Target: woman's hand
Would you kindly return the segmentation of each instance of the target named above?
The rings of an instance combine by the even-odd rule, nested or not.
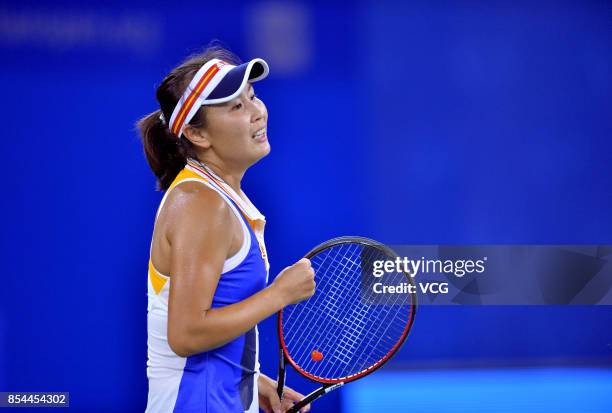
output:
[[[259,407],[266,413],[284,413],[295,404],[306,397],[288,387],[284,386],[283,398],[282,403],[279,399],[277,392],[277,382],[262,374],[260,374],[258,382],[259,400]],[[299,412],[310,412],[310,405],[305,405]]]
[[[303,257],[300,261],[284,269],[276,278],[271,287],[273,287],[285,304],[285,305],[294,304],[313,296],[315,290],[314,271],[311,266],[310,260]]]

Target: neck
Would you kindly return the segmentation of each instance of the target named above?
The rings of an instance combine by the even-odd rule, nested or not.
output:
[[[198,162],[203,164],[210,169],[217,175],[234,190],[237,194],[241,195],[241,182],[246,170],[238,168],[231,168],[226,164],[220,161],[207,159],[202,159],[204,160]]]

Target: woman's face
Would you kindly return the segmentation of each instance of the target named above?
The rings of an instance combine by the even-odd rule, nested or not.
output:
[[[255,163],[270,152],[270,147],[267,137],[267,123],[268,113],[265,105],[255,94],[253,87],[250,83],[238,97],[226,103],[207,107],[205,134],[216,154],[224,161],[236,165],[248,167]]]

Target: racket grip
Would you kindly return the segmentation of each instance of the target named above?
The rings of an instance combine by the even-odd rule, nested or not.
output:
[[[297,407],[297,405],[292,406],[289,410],[288,410],[284,413],[297,413],[301,407]]]
[[[333,385],[328,385],[324,387],[319,388],[308,395],[302,400],[292,406],[286,413],[296,413],[303,407],[309,404],[323,395],[345,384],[341,382]]]
[[[279,399],[282,399],[284,389],[285,379],[285,358],[284,353],[282,349],[280,349],[279,368],[278,378],[277,383],[277,392]]]

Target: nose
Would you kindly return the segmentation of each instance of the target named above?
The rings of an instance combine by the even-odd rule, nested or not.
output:
[[[251,102],[251,110],[252,114],[251,123],[255,123],[263,119],[265,111],[265,106],[261,103],[258,104],[257,102]]]

